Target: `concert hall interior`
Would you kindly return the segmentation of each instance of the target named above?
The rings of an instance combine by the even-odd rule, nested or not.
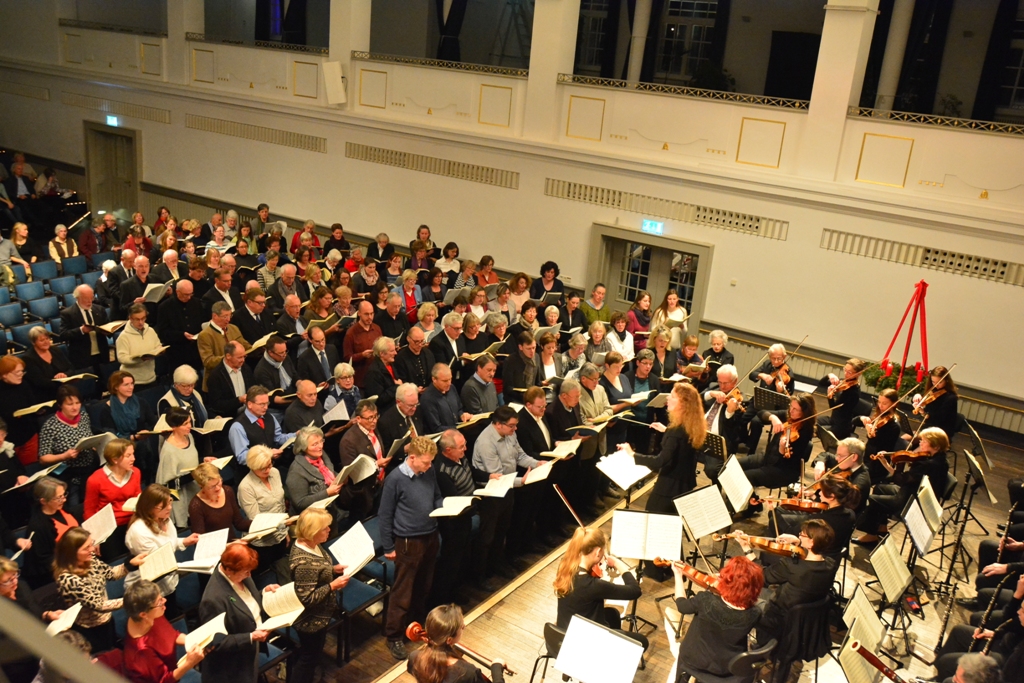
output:
[[[523,681],[639,682],[1024,683],[1024,363],[1024,0],[0,0],[0,325],[7,351],[0,358],[0,681],[251,683]]]

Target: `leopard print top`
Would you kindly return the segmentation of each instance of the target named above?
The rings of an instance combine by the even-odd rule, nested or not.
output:
[[[82,603],[82,609],[75,623],[83,628],[90,628],[104,624],[111,619],[112,613],[122,607],[122,599],[109,599],[105,582],[123,578],[128,574],[127,565],[110,566],[98,558],[94,558],[88,571],[84,576],[65,571],[57,579],[58,590],[68,606],[78,603]]]

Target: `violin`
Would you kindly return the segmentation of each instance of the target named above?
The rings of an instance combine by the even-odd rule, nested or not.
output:
[[[783,543],[769,538],[763,537],[747,536],[746,539],[751,546],[768,553],[788,557],[793,557],[802,559],[806,557],[807,551],[801,546],[794,544]],[[728,539],[734,539],[739,538],[737,531],[726,535],[713,534],[713,540],[718,541]]]
[[[869,438],[874,436],[878,429],[884,426],[896,418],[895,411],[891,411],[878,416],[873,420],[869,422],[866,428]]]
[[[921,400],[917,406],[913,411],[914,414],[920,415],[924,412],[924,408],[946,393],[947,393],[947,389],[941,389],[929,391]]]
[[[418,641],[428,643],[430,638],[422,625],[417,622],[411,622],[406,630],[406,636],[410,641],[414,642]],[[476,652],[460,643],[452,643],[451,648],[463,655],[473,659],[489,669],[493,662]],[[512,670],[506,665],[502,664],[503,668],[506,675],[515,676],[516,672]],[[490,680],[487,676],[483,676],[486,680]]]
[[[884,458],[888,458],[890,462],[893,466],[901,464],[910,463],[920,459],[925,459],[933,456],[933,454],[907,450],[902,450],[891,453],[881,452],[872,455],[871,458],[877,460]]]
[[[858,375],[852,378],[841,380],[838,384],[830,386],[827,392],[827,397],[831,399],[851,388],[859,384],[859,372]]]
[[[681,571],[691,582],[715,593],[718,594],[719,577],[716,575],[707,574],[696,569],[687,563],[679,561],[670,561],[657,557],[653,560],[653,564],[658,567],[663,567],[674,566],[679,567]]]
[[[802,498],[787,498],[779,499],[767,498],[762,500],[775,503],[781,508],[785,510],[810,513],[829,509],[829,504]]]
[[[773,380],[773,385],[776,381],[780,381],[784,384],[789,384],[792,379],[790,373],[791,371],[787,363],[784,362],[781,366],[772,370],[770,374]],[[789,393],[784,390],[784,393]]]
[[[783,427],[783,433],[786,443],[784,452],[782,454],[785,459],[792,457],[792,443],[799,438],[799,424],[802,420],[800,421],[792,422],[788,421],[782,425]]]

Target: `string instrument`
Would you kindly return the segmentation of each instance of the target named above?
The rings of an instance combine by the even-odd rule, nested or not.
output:
[[[820,489],[822,481],[828,476],[831,475],[843,479],[848,480],[852,474],[852,470],[844,470],[840,469],[842,463],[837,463],[836,465],[822,473],[822,475],[810,486],[803,490],[805,494],[813,493],[819,489]]]
[[[452,643],[451,648],[463,655],[468,657],[476,661],[489,669],[493,663],[492,661],[460,643]],[[407,628],[405,634],[408,639],[413,642],[418,641],[428,643],[430,642],[429,637],[422,625],[417,622],[411,622]],[[515,676],[516,672],[510,669],[507,665],[503,664],[503,669],[506,675],[511,676]],[[486,675],[485,679],[490,680]]]
[[[877,363],[865,367],[864,369],[855,373],[852,377],[844,379],[836,384],[829,387],[827,391],[827,397],[831,399],[859,384],[860,376],[867,370],[878,365]]]
[[[772,385],[780,381],[785,385],[789,384],[792,380],[788,363],[784,362],[781,366],[773,369],[771,373],[769,373],[772,378]],[[788,391],[783,386],[783,394],[789,395]]]
[[[788,420],[781,425],[783,434],[786,439],[786,449],[782,457],[789,459],[792,454],[791,446],[794,441],[800,438],[799,435],[800,425],[805,422],[821,415],[826,414],[839,407],[838,405],[796,420]],[[810,427],[813,429],[813,422]]]
[[[698,570],[685,562],[679,561],[671,561],[658,557],[653,560],[653,564],[658,567],[665,567],[674,566],[679,567],[681,571],[691,582],[715,593],[718,594],[718,585],[720,580],[718,576],[705,573]]]
[[[803,498],[786,498],[780,499],[766,498],[762,501],[776,503],[779,507],[785,510],[810,513],[829,509],[828,503],[814,501]]]
[[[804,559],[807,553],[806,549],[798,545],[794,544],[783,543],[776,540],[764,537],[747,536],[746,541],[752,546],[764,552],[785,557],[793,557]],[[714,534],[712,537],[714,541],[739,538],[736,532],[724,535]]]
[[[906,683],[906,681],[898,676],[892,669],[887,666],[873,653],[863,646],[856,640],[852,640],[848,648],[858,653],[870,664],[880,672],[887,678],[894,683]]]
[[[868,434],[869,438],[873,438],[877,432],[877,430],[892,421],[896,416],[895,412],[886,411],[885,413],[881,413],[867,424],[865,428]]]
[[[932,403],[948,391],[945,389],[931,390],[922,398],[918,405],[914,408],[913,413],[919,415],[923,413],[926,406]]]
[[[928,454],[916,451],[904,450],[900,450],[895,452],[889,453],[883,451],[872,455],[871,458],[875,460],[880,460],[887,457],[893,466],[908,463],[912,463],[917,460],[932,457],[934,454]]]

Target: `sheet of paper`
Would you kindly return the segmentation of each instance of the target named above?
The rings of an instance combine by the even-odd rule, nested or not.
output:
[[[257,539],[275,532],[289,517],[286,513],[258,513],[253,519],[249,531],[242,539],[247,541]]]
[[[668,393],[660,393],[651,399],[647,406],[649,408],[658,408],[665,407],[667,404]]]
[[[616,510],[613,514],[613,523],[611,541],[611,554],[620,557],[642,560],[652,560],[658,557],[670,560],[680,560],[683,534],[682,520],[678,516],[623,510]]]
[[[96,544],[100,544],[106,540],[116,529],[117,525],[113,510],[112,504],[109,503],[91,517],[82,522],[81,526],[89,532],[93,540]]]
[[[735,512],[741,512],[747,508],[753,492],[753,487],[750,482],[736,457],[730,457],[719,474],[719,484]]]
[[[569,439],[559,443],[551,450],[540,454],[541,457],[547,457],[559,459],[575,454],[582,443],[581,439]]]
[[[28,477],[27,481],[23,484],[14,486],[2,492],[4,493],[19,488],[30,485],[39,479],[51,473],[64,463],[59,463],[54,465],[49,466],[38,471],[34,474]]]
[[[162,299],[169,286],[167,283],[150,283],[147,287],[143,295],[144,300],[148,303],[159,303]]]
[[[911,575],[907,566],[900,553],[893,536],[891,533],[869,556],[870,563],[882,587],[887,600],[893,604],[901,599],[903,593],[911,582]]]
[[[552,460],[544,462],[536,467],[532,468],[523,479],[523,485],[533,484],[547,479],[551,472],[552,467],[555,461]]]
[[[375,460],[364,454],[360,454],[351,464],[343,468],[338,474],[338,478],[342,481],[351,480],[352,483],[358,483],[377,473],[377,466]]]
[[[45,408],[53,407],[55,403],[54,401],[48,401],[21,409],[13,412],[13,416],[18,417],[32,415]]]
[[[640,643],[624,635],[579,616],[572,616],[555,664],[557,670],[579,681],[590,683],[630,683],[634,678],[644,650]]]
[[[288,627],[303,613],[304,607],[299,600],[295,591],[295,584],[294,582],[281,586],[275,592],[263,592],[262,597],[263,608],[271,618],[264,621],[261,627],[265,630],[271,630]]]
[[[930,526],[923,512],[918,499],[912,499],[906,510],[905,522],[913,543],[918,553],[922,556],[927,554],[932,544],[936,533]]]
[[[216,634],[227,634],[225,625],[226,613],[221,614],[208,621],[186,635],[185,646],[186,652],[198,646],[204,648],[210,644]]]
[[[342,400],[337,403],[334,407],[323,415],[323,421],[325,425],[333,421],[349,421],[350,419],[346,403]]]
[[[931,485],[929,477],[925,476],[922,480],[917,492],[917,497],[921,504],[922,511],[927,521],[929,526],[933,531],[937,531],[941,525],[941,520],[943,512],[941,503],[939,502]]]
[[[23,554],[24,550],[19,548],[14,554],[10,557],[11,561],[15,561]],[[29,533],[27,540],[31,541],[34,536],[34,531]]]
[[[856,619],[850,626],[839,654],[839,663],[849,683],[875,683],[882,674],[858,652],[849,647],[850,643],[856,641],[873,653],[878,650],[878,643],[870,643],[871,633],[870,627],[863,624],[861,619]]]
[[[196,560],[219,560],[226,548],[228,539],[229,529],[223,529],[201,534],[198,539],[194,556]]]
[[[708,485],[677,497],[673,501],[676,508],[680,515],[686,523],[695,540],[707,535],[718,531],[731,525],[732,520],[720,491],[716,486]]]
[[[193,431],[197,433],[204,434],[219,433],[231,422],[231,418],[227,417],[212,417],[207,419],[202,428],[193,428]],[[230,462],[230,456],[228,460]]]
[[[858,583],[843,615],[843,619],[849,628],[856,619],[860,624],[860,628],[868,633],[863,642],[869,645],[869,650],[877,647],[882,641],[886,632],[886,626],[879,618],[867,595],[866,590]]]
[[[497,479],[489,479],[484,488],[478,489],[474,491],[474,495],[503,498],[514,485],[516,475],[514,472],[502,476]]]
[[[617,451],[600,459],[596,467],[622,489],[626,490],[645,477],[651,474],[651,470],[645,466],[637,465],[633,456],[624,451]]]
[[[109,432],[104,433],[88,437],[82,439],[76,444],[75,449],[79,451],[88,450],[95,450],[101,454],[107,443],[117,437],[113,434]]]
[[[442,517],[457,516],[470,506],[476,498],[475,496],[450,496],[443,499],[441,507],[434,510],[430,513],[430,517]]]
[[[306,507],[313,508],[320,508],[325,509],[338,498],[338,495],[333,495],[317,501]]]
[[[361,523],[358,522],[327,548],[339,564],[346,566],[344,576],[350,576],[358,572],[375,557],[373,541]]]
[[[122,508],[123,511],[134,512],[136,508],[139,498],[139,496],[135,496],[128,499],[123,503]]]
[[[153,581],[166,574],[176,571],[178,566],[175,555],[176,542],[170,542],[165,544],[156,550],[149,553],[143,561],[139,568],[141,578],[146,580]]]
[[[47,635],[54,636],[71,628],[74,624],[82,608],[81,602],[75,604],[64,610],[60,617],[49,624],[46,628]]]

